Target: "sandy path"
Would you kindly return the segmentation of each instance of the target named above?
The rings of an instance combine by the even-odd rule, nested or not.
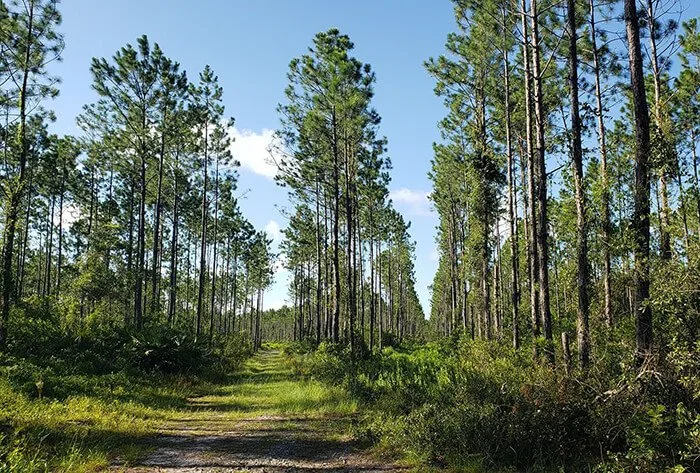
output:
[[[149,441],[153,448],[145,457],[127,466],[116,464],[109,471],[131,473],[144,472],[199,473],[241,471],[274,473],[279,472],[398,472],[407,470],[396,465],[383,463],[371,457],[352,438],[345,434],[352,417],[346,413],[335,413],[319,408],[320,412],[313,412],[313,408],[288,414],[278,400],[279,396],[289,393],[306,398],[295,400],[302,403],[318,395],[319,385],[307,387],[304,381],[295,380],[284,367],[281,355],[277,352],[268,351],[255,356],[249,365],[255,367],[249,377],[225,392],[190,400],[190,409],[179,412],[160,427],[157,435]]]

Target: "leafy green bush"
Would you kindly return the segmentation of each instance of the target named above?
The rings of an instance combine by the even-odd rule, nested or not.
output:
[[[42,397],[48,379],[55,375],[52,368],[40,367],[25,359],[16,359],[12,357],[2,357],[0,360],[0,376],[4,377],[15,390],[29,396]]]
[[[696,349],[681,343],[668,357],[669,363],[654,362],[637,371],[631,357],[615,364],[603,356],[587,374],[579,373],[572,377],[533,360],[530,351],[516,351],[506,343],[455,338],[407,349],[391,347],[363,359],[352,360],[348,350],[339,345],[321,344],[316,352],[296,357],[300,372],[332,384],[341,384],[372,409],[359,433],[364,437],[405,453],[420,461],[470,469],[476,463],[487,469],[588,469],[597,464],[600,471],[659,471],[675,467],[693,471],[700,455],[700,421],[698,405]]]
[[[283,353],[287,356],[303,355],[313,353],[316,349],[318,345],[313,340],[305,339],[301,341],[296,341],[283,345],[282,349]]]
[[[211,354],[207,349],[205,344],[198,343],[190,336],[160,329],[133,334],[128,347],[133,365],[146,372],[160,372],[172,374],[179,373],[190,373],[199,371],[212,363]]]
[[[213,353],[215,358],[214,371],[220,374],[227,374],[239,369],[243,362],[253,354],[253,347],[250,338],[246,335],[238,333],[234,334],[230,334],[215,341]]]

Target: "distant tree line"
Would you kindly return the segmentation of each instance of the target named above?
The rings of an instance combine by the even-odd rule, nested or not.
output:
[[[308,53],[292,60],[289,66],[286,101],[278,107],[282,123],[279,133],[278,182],[288,189],[292,207],[289,211],[289,225],[284,231],[283,251],[285,264],[292,274],[289,293],[294,313],[292,334],[295,339],[345,341],[355,354],[360,345],[373,349],[382,347],[386,340],[400,340],[417,335],[424,322],[424,314],[415,289],[415,245],[408,232],[410,224],[394,209],[389,194],[391,162],[387,155],[387,140],[379,134],[380,116],[372,106],[375,78],[372,68],[351,55],[354,46],[348,37],[334,28],[316,35]]]

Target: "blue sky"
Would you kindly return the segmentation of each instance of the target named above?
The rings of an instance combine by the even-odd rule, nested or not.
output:
[[[288,64],[291,59],[304,53],[317,32],[336,26],[355,43],[355,57],[372,65],[377,75],[375,106],[382,117],[381,131],[389,139],[389,154],[393,163],[391,190],[395,205],[412,224],[410,231],[417,243],[416,258],[417,290],[426,311],[429,307],[429,286],[437,266],[434,238],[437,220],[426,199],[431,187],[427,175],[432,154],[432,142],[440,140],[436,125],[445,112],[442,103],[433,93],[433,82],[422,66],[423,60],[442,53],[446,34],[454,29],[451,1],[444,0],[356,0],[347,2],[312,0],[64,0],[61,5],[66,46],[61,63],[54,66],[54,72],[62,78],[61,94],[51,106],[59,116],[52,129],[57,133],[80,134],[74,120],[84,104],[95,101],[89,68],[91,57],[111,57],[117,49],[144,34],[159,44],[168,56],[178,61],[193,80],[206,64],[211,65],[223,85],[227,115],[236,118],[234,154],[241,163],[239,187],[245,197],[241,204],[248,218],[259,228],[266,228],[279,242],[279,229],[286,225],[280,210],[287,202],[285,190],[276,186],[271,178],[273,171],[265,161],[272,132],[279,124],[276,107],[283,99]],[[287,273],[279,271],[275,283],[266,296],[266,307],[277,307],[285,302],[287,290]],[[700,1],[684,0],[685,18],[700,15]]]

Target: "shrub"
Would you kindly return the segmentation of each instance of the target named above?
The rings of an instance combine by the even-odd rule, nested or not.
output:
[[[197,343],[191,336],[160,329],[146,331],[142,333],[132,334],[128,347],[133,365],[147,372],[161,372],[170,374],[183,373],[190,373],[198,371],[212,363],[211,354],[203,343]]]
[[[697,346],[678,343],[663,363],[654,359],[640,371],[635,369],[632,357],[620,358],[615,365],[609,357],[601,357],[587,374],[579,373],[569,376],[533,359],[530,352],[516,351],[506,343],[455,338],[412,348],[391,347],[362,359],[352,360],[344,346],[322,343],[316,352],[298,356],[296,362],[306,374],[335,385],[342,385],[371,409],[359,433],[365,438],[383,443],[421,461],[470,468],[476,463],[487,469],[588,469],[597,464],[600,471],[657,471],[677,467],[693,471],[700,454],[700,417],[698,413]]]

